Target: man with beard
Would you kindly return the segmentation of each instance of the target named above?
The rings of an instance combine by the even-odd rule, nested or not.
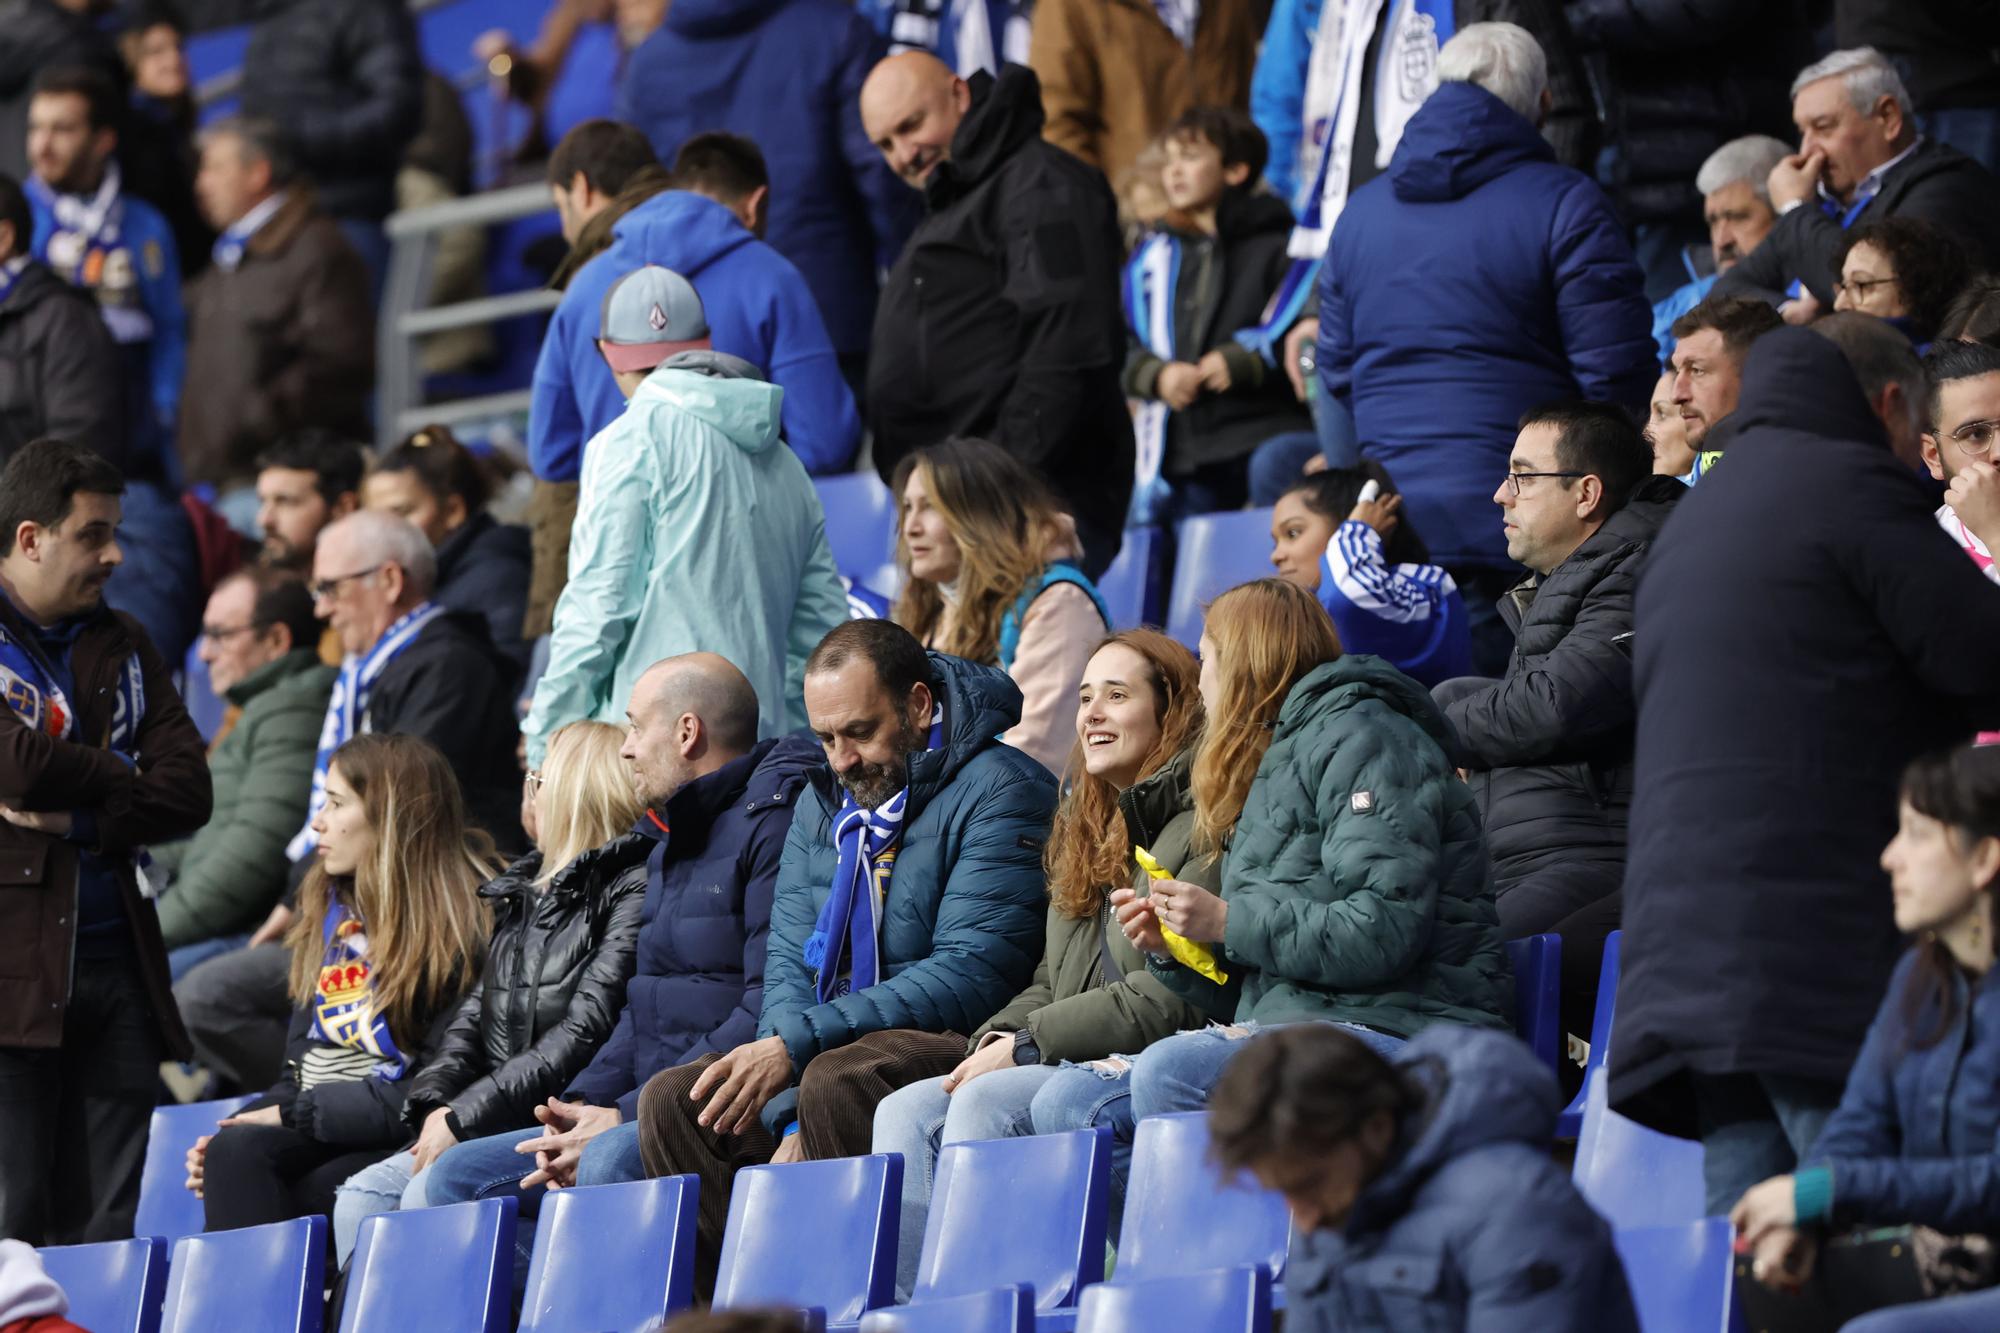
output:
[[[2000,582],[1992,551],[2000,542],[2000,451],[2000,349],[1976,342],[1941,342],[1925,362],[1932,381],[1927,428],[1922,437],[1922,457],[1932,477],[1948,484],[1945,501],[1936,512],[1938,522],[1990,579]]]
[[[259,558],[268,565],[304,576],[310,573],[319,536],[327,526],[359,508],[359,489],[367,466],[362,447],[335,432],[309,427],[285,437],[258,457],[255,488],[257,529],[263,540]],[[330,625],[319,640],[321,661],[338,667],[342,656],[337,636]]]
[[[1693,485],[1720,457],[1720,450],[1705,443],[1714,425],[1736,409],[1742,386],[1742,365],[1752,343],[1784,322],[1766,302],[1752,298],[1723,296],[1704,300],[1674,322],[1671,331],[1677,341],[1670,363],[1673,399],[1683,423],[1683,444],[1693,455],[1693,466],[1682,479]]]
[[[820,642],[805,667],[805,697],[811,728],[826,754],[801,794],[776,880],[757,1039],[655,1075],[643,1089],[638,1103],[640,1146],[649,1177],[694,1172],[701,1177],[695,1285],[702,1294],[712,1289],[733,1176],[746,1165],[864,1155],[871,1150],[874,1101],[909,1083],[949,1073],[964,1056],[965,1038],[1027,984],[1040,958],[1046,895],[1040,855],[1057,799],[1056,783],[1038,763],[995,739],[1018,721],[1021,693],[1000,670],[925,651],[910,633],[887,620],[859,620],[839,625]]]

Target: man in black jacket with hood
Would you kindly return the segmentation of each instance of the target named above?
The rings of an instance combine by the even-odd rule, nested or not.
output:
[[[92,301],[31,257],[32,214],[19,182],[0,174],[0,464],[30,441],[47,436],[85,444],[122,469],[127,461],[123,369],[119,351]]]
[[[1623,958],[1608,1094],[1612,1107],[1660,1130],[1703,1141],[1708,1212],[1725,1213],[1749,1186],[1792,1170],[1831,1113],[1902,948],[1879,855],[1895,831],[1898,781],[1908,761],[2000,724],[2000,593],[1942,530],[1915,475],[1925,379],[1904,336],[1879,320],[1849,312],[1759,338],[1747,357],[1739,407],[1722,425],[1730,458],[1684,497],[1654,543],[1636,597],[1637,768],[1625,889]]]
[[[1099,575],[1117,553],[1133,482],[1134,442],[1119,376],[1127,349],[1118,286],[1123,254],[1113,197],[1101,173],[1041,139],[1044,115],[1035,73],[1016,64],[963,81],[927,52],[908,52],[879,63],[861,91],[861,117],[867,133],[905,183],[924,192],[926,213],[883,287],[873,330],[867,402],[876,466],[886,480],[912,451],[957,435],[989,438],[1045,477],[1077,521],[1086,572]]]

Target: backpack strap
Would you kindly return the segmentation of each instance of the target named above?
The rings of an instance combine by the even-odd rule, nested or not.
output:
[[[1031,580],[1002,618],[998,650],[1001,669],[1010,673],[1018,649],[1022,624],[1029,608],[1042,594],[1058,584],[1067,583],[1080,588],[1090,599],[1107,628],[1112,626],[1112,618],[1097,588],[1081,570],[1067,560],[1055,562],[1046,567],[1037,579]]]

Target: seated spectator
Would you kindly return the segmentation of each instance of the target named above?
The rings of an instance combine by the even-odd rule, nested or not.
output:
[[[1581,397],[1636,409],[1643,402],[1656,365],[1639,266],[1604,193],[1587,176],[1559,164],[1538,130],[1551,104],[1546,57],[1532,36],[1512,24],[1475,23],[1460,30],[1439,53],[1440,86],[1409,119],[1386,176],[1361,187],[1347,202],[1321,265],[1318,371],[1325,393],[1353,415],[1364,455],[1388,466],[1402,489],[1405,510],[1466,597],[1476,669],[1499,675],[1511,644],[1493,606],[1520,577],[1491,521],[1489,480],[1503,472],[1521,413],[1545,401]]]
[[[440,1053],[444,1032],[478,973],[490,932],[491,912],[477,890],[497,869],[490,840],[468,826],[456,778],[439,750],[416,737],[357,735],[334,755],[313,820],[315,862],[301,886],[298,915],[287,935],[291,1019],[284,1072],[258,1102],[220,1121],[216,1133],[199,1137],[187,1153],[187,1187],[205,1202],[206,1230],[218,1231],[331,1212],[336,1186],[405,1139],[404,1107],[416,1074]]]
[[[555,1098],[499,1131],[445,1150],[427,1172],[422,1202],[432,1206],[503,1195],[518,1199],[524,1221],[537,1215],[544,1189],[641,1179],[639,1093],[650,1077],[679,1064],[732,1051],[755,1036],[762,999],[770,909],[780,858],[800,790],[818,759],[818,747],[802,737],[758,741],[757,698],[741,671],[713,654],[692,654],[655,663],[633,687],[623,757],[644,812],[635,828],[648,842],[646,903],[637,940],[637,963],[608,1041]],[[517,1248],[525,1254],[532,1230],[517,1230]]]
[[[191,279],[208,265],[215,234],[203,218],[192,189],[199,165],[195,142],[198,112],[181,29],[171,13],[157,6],[148,6],[119,34],[118,47],[132,84],[121,141],[120,163],[132,194],[149,202],[166,218],[174,234],[182,280]]]
[[[1507,671],[1498,681],[1452,681],[1436,695],[1456,737],[1452,755],[1478,798],[1492,860],[1501,937],[1512,940],[1550,931],[1563,937],[1563,1002],[1569,1032],[1589,1033],[1604,939],[1618,924],[1617,893],[1624,869],[1626,821],[1632,798],[1632,742],[1636,706],[1632,678],[1633,599],[1649,546],[1687,488],[1676,479],[1652,475],[1646,443],[1621,409],[1582,403],[1551,405],[1525,415],[1505,480],[1496,491],[1510,556],[1532,572],[1500,606],[1517,640]]]
[[[995,739],[1018,721],[1020,693],[999,671],[932,652],[890,621],[847,621],[826,636],[807,665],[806,695],[813,729],[828,757],[801,794],[777,877],[757,1038],[654,1075],[639,1098],[640,1145],[649,1177],[694,1173],[701,1179],[696,1258],[696,1290],[712,1288],[733,1176],[743,1165],[864,1155],[871,1145],[872,1116],[852,1112],[867,1087],[883,1092],[950,1072],[964,1057],[965,1039],[1029,981],[1041,952],[1044,891],[1038,853],[1056,804],[1057,786],[1044,769]]]
[[[263,451],[255,461],[256,530],[262,541],[260,557],[265,564],[302,575],[310,574],[320,535],[333,523],[360,508],[367,459],[362,446],[335,432],[309,427],[288,434]]]
[[[1834,1112],[1795,1172],[1767,1179],[1744,1194],[1730,1213],[1741,1245],[1753,1254],[1753,1276],[1772,1287],[1794,1288],[1811,1274],[1827,1231],[1914,1225],[1956,1236],[2000,1229],[2000,1192],[1994,1178],[1996,1094],[1990,1071],[2000,1054],[2000,989],[1992,984],[1996,942],[1995,885],[2000,879],[2000,747],[1986,743],[1915,761],[1901,780],[1898,831],[1880,857],[1890,877],[1895,928],[1911,946],[1899,961]],[[1843,1326],[1856,1333],[1987,1328],[2000,1312],[2000,1290],[1885,1310]]]
[[[333,219],[322,213],[273,128],[267,123],[232,119],[207,128],[202,138],[202,165],[195,187],[205,215],[219,233],[211,267],[188,288],[188,382],[201,388],[181,405],[178,450],[188,480],[214,484],[226,513],[231,491],[249,487],[259,453],[296,429],[316,425],[357,439],[370,437],[366,400],[374,377],[374,318],[366,268]]]
[[[620,730],[607,724],[581,721],[556,733],[543,771],[527,774],[535,831],[533,849],[480,889],[496,916],[479,980],[461,1003],[431,1060],[411,1081],[402,1116],[416,1143],[352,1176],[335,1192],[333,1236],[339,1263],[345,1269],[365,1216],[423,1204],[429,1166],[451,1147],[530,1122],[540,1104],[566,1088],[609,1039],[633,971],[652,840],[631,829],[642,808],[619,756]]]
[[[1895,67],[1872,47],[1838,50],[1803,70],[1792,84],[1793,116],[1801,136],[1801,150],[1773,168],[1767,185],[1778,220],[1763,245],[1718,280],[1714,294],[1795,297],[1788,319],[1798,323],[1835,304],[1843,231],[1892,216],[1918,217],[1959,233],[1980,268],[2000,264],[2000,245],[1994,244],[1985,221],[2000,212],[2000,182],[1987,169],[1940,141],[1921,134],[1910,98]]]
[[[574,576],[557,603],[548,661],[524,727],[529,761],[538,762],[548,734],[566,720],[616,717],[648,663],[701,649],[743,664],[757,691],[762,731],[778,735],[799,718],[802,664],[821,634],[846,618],[846,606],[824,533],[824,515],[802,463],[778,441],[780,391],[744,360],[713,350],[702,301],[684,277],[651,265],[621,277],[603,301],[599,351],[631,405],[594,443],[585,461],[570,552]]]
[[[1790,155],[1791,149],[1780,140],[1759,133],[1732,140],[1712,152],[1695,175],[1695,185],[1703,197],[1703,217],[1709,234],[1712,271],[1694,278],[1654,305],[1653,333],[1662,357],[1671,357],[1674,347],[1673,322],[1709,296],[1720,274],[1735,266],[1767,236],[1778,218],[1769,198],[1768,179],[1772,169]]]
[[[1693,486],[1721,457],[1726,437],[1709,438],[1715,426],[1736,409],[1742,386],[1742,366],[1752,343],[1784,323],[1768,303],[1754,298],[1717,296],[1703,302],[1675,321],[1672,331],[1677,343],[1669,365],[1673,378],[1673,401],[1678,407],[1685,447],[1695,457],[1683,480]]]
[[[1164,184],[1168,204],[1183,225],[1156,233],[1135,251],[1125,271],[1125,307],[1130,346],[1123,375],[1126,391],[1143,402],[1136,428],[1140,446],[1134,520],[1159,523],[1183,514],[1239,509],[1249,497],[1249,458],[1267,439],[1310,431],[1313,423],[1286,378],[1235,335],[1258,323],[1292,263],[1285,250],[1293,218],[1282,200],[1255,191],[1267,156],[1263,136],[1245,112],[1231,108],[1196,106],[1166,130]]]
[[[1932,478],[1947,484],[1945,502],[1935,511],[1938,522],[1988,577],[2000,583],[1992,551],[2000,545],[2000,459],[1994,449],[2000,438],[2000,349],[1980,342],[1939,342],[1925,362],[1931,385],[1922,449],[1923,461]]]
[[[0,463],[13,456],[24,444],[48,436],[86,445],[120,468],[129,461],[121,365],[117,347],[92,302],[32,257],[33,215],[27,196],[15,180],[0,175]]]
[[[1189,768],[1203,719],[1195,662],[1185,646],[1143,628],[1117,635],[1099,645],[1085,669],[1074,715],[1073,778],[1043,853],[1049,886],[1045,952],[1031,984],[973,1034],[960,1062],[949,1074],[907,1085],[875,1106],[873,1151],[901,1153],[904,1163],[898,1298],[907,1299],[916,1277],[937,1155],[944,1144],[1030,1133],[1036,1096],[1064,1065],[1142,1049],[1160,1037],[1231,1017],[1235,991],[1207,980],[1193,984],[1188,998],[1166,988],[1118,927],[1117,915],[1146,896],[1150,871],[1133,860],[1136,849],[1174,878],[1213,890],[1220,882],[1220,857],[1194,853]]]
[[[47,1273],[41,1258],[33,1246],[19,1239],[0,1239],[0,1333],[89,1333],[63,1316],[71,1309],[67,1295]]]
[[[2000,347],[2000,281],[1982,277],[1972,282],[1954,298],[1941,325],[1938,336],[1940,340],[1983,342]]]
[[[1073,748],[1073,697],[1094,643],[1111,631],[1111,617],[1095,587],[1076,565],[1081,554],[1072,525],[1037,476],[994,445],[978,440],[955,440],[918,451],[899,464],[892,490],[901,499],[897,559],[905,581],[892,617],[932,650],[998,667],[1014,681],[1022,696],[1019,721],[1000,737],[1059,775]]]
[[[1316,595],[1336,626],[1343,651],[1380,656],[1424,685],[1431,685],[1472,671],[1466,606],[1451,576],[1433,563],[1420,536],[1401,514],[1401,498],[1384,467],[1366,460],[1357,468],[1329,469],[1306,479],[1279,498],[1273,512],[1271,561],[1279,577]],[[1376,488],[1371,499],[1361,498],[1371,482]]]
[[[1207,1105],[1212,1164],[1230,1177],[1245,1173],[1286,1198],[1296,1229],[1287,1275],[1287,1328],[1322,1330],[1510,1327],[1636,1333],[1641,1328],[1610,1228],[1547,1152],[1561,1098],[1551,1073],[1512,1036],[1438,1024],[1392,1054],[1332,1026],[1311,1024],[1266,1033],[1247,1044],[1222,1074]]]
[[[1654,474],[1672,476],[1693,485],[1695,465],[1699,456],[1688,442],[1687,424],[1674,400],[1674,391],[1678,376],[1670,367],[1663,372],[1652,393],[1647,424],[1642,433],[1651,452]]]
[[[499,523],[486,510],[493,484],[486,464],[457,441],[448,428],[432,426],[417,432],[373,464],[361,488],[364,505],[410,520],[434,547],[439,572],[434,600],[446,609],[484,616],[494,646],[525,675],[531,646],[521,635],[530,568],[529,534],[523,527]]]
[[[1139,1053],[1061,1071],[1036,1098],[1035,1133],[1110,1125],[1116,1162],[1128,1158],[1137,1120],[1150,1114],[1201,1110],[1223,1066],[1261,1026],[1312,1021],[1337,1025],[1379,1050],[1391,1051],[1436,1022],[1506,1029],[1511,997],[1476,801],[1447,760],[1451,728],[1423,688],[1376,658],[1343,655],[1332,622],[1311,595],[1282,580],[1264,579],[1227,591],[1210,605],[1201,642],[1201,687],[1207,719],[1191,770],[1196,852],[1226,851],[1219,893],[1188,882],[1157,880],[1144,902],[1120,909],[1121,927],[1169,990],[1198,995],[1199,973],[1170,956],[1162,928],[1212,949],[1217,965],[1242,987],[1233,1025],[1165,1037]],[[1114,1167],[1114,1213],[1122,1208]]]
[[[336,672],[318,659],[319,628],[311,594],[294,574],[253,566],[224,579],[208,600],[199,652],[213,689],[234,712],[210,748],[208,759],[214,787],[214,815],[191,839],[151,846],[152,870],[166,883],[157,908],[175,982],[196,964],[242,946],[284,894],[290,867],[285,848],[305,816],[318,740]]]
[[[1904,331],[1921,353],[1937,338],[1950,306],[1973,278],[1970,261],[1954,232],[1915,217],[1893,216],[1849,229],[1838,261],[1840,274],[1833,308],[1858,311],[1885,319]]]

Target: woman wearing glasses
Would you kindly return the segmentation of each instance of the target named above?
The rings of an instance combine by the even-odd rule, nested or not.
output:
[[[1836,311],[1854,311],[1879,317],[1901,329],[1921,353],[1937,336],[1952,303],[1973,277],[1970,258],[1954,234],[1920,218],[1893,216],[1849,231],[1840,260],[1834,307]]]

